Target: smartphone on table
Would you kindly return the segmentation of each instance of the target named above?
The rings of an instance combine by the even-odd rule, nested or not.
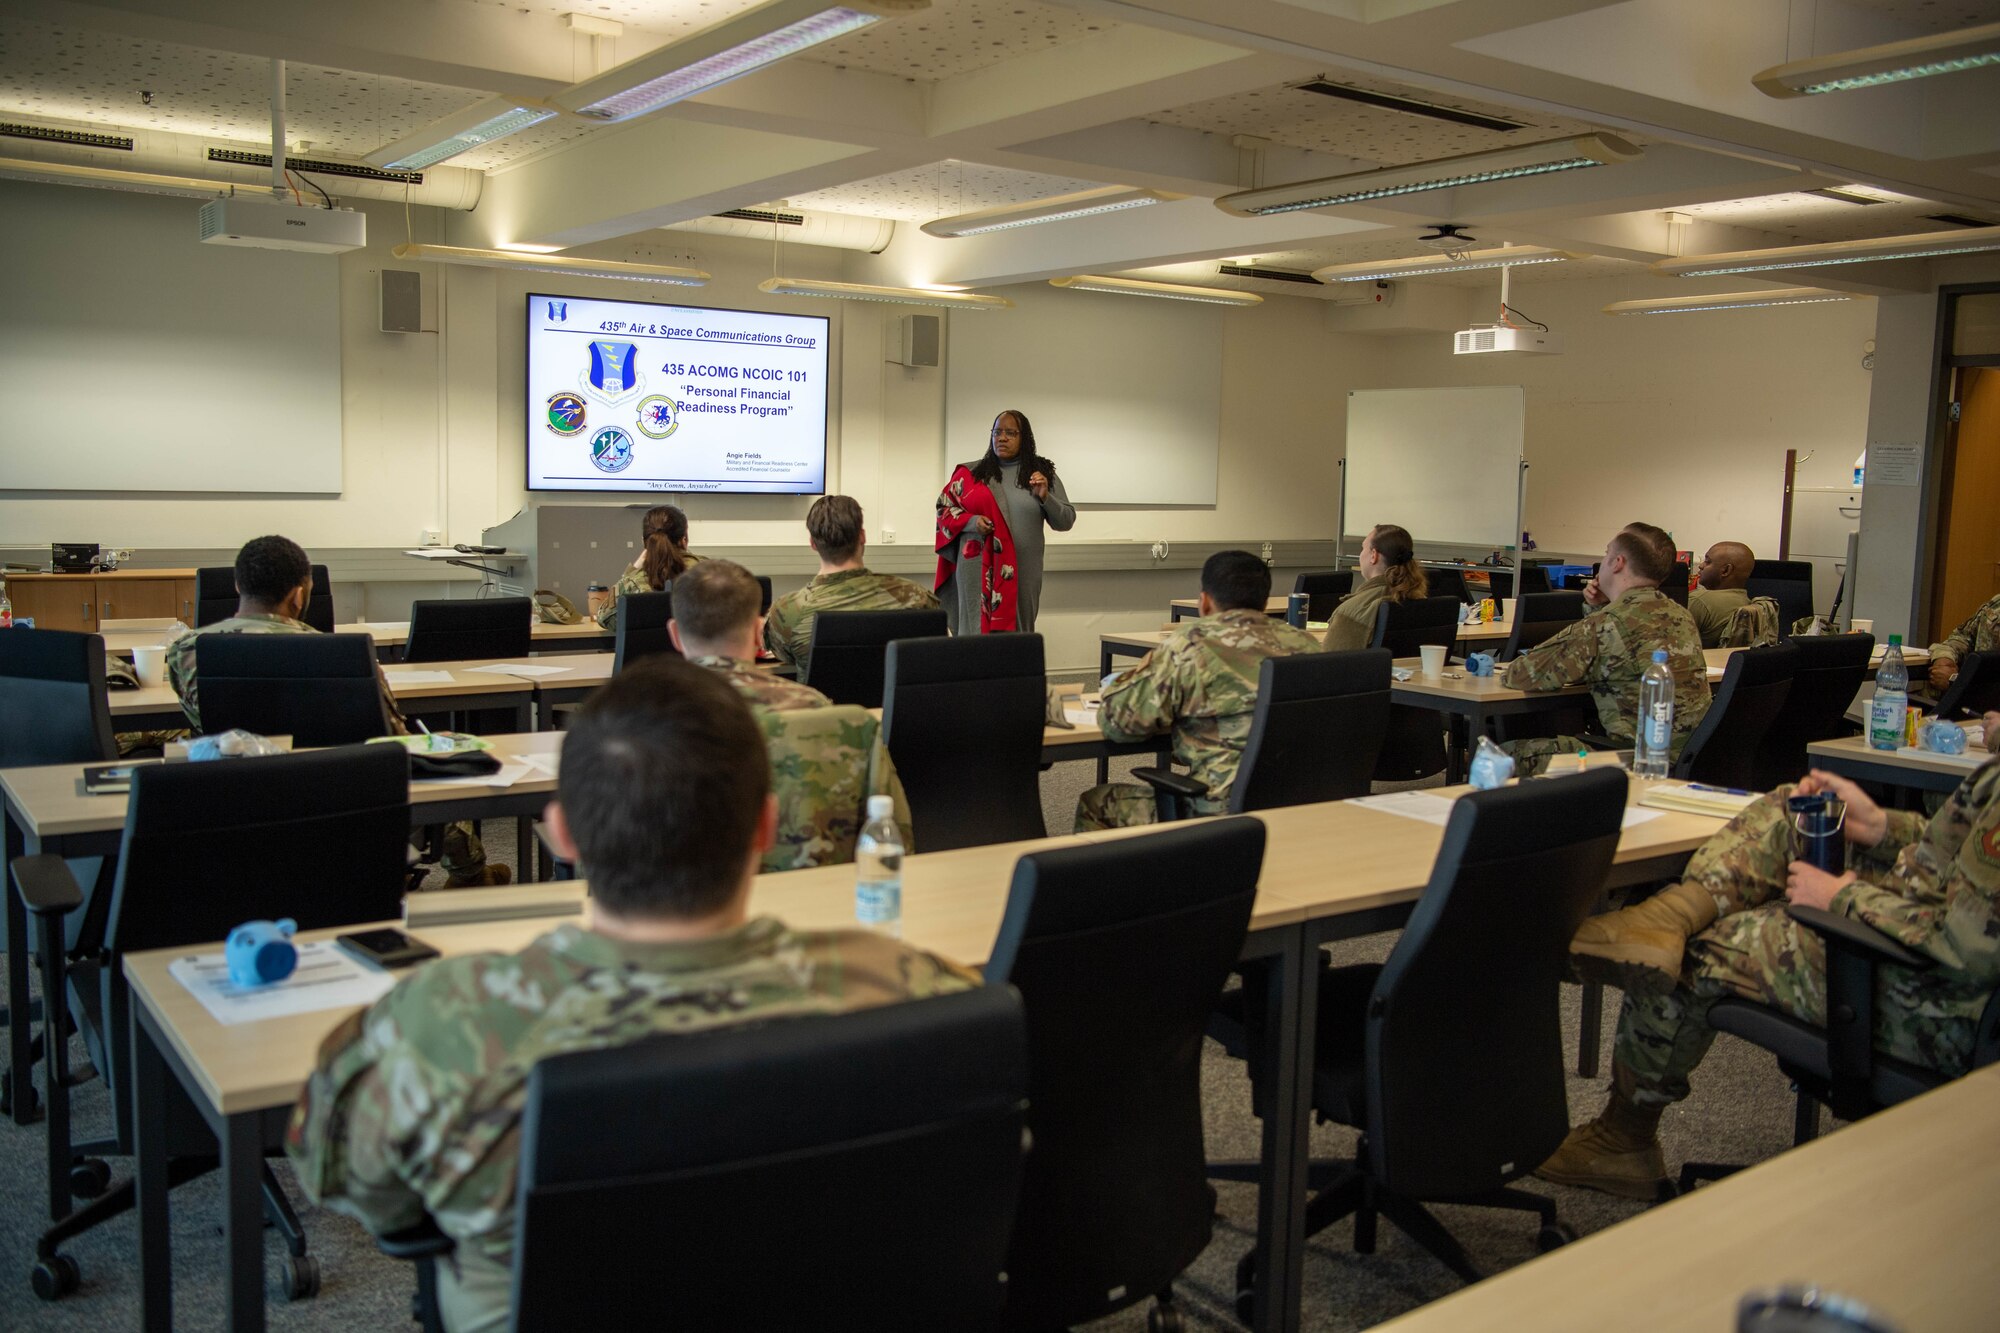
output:
[[[391,927],[338,935],[335,940],[337,945],[354,956],[387,969],[396,969],[439,957],[439,951]]]

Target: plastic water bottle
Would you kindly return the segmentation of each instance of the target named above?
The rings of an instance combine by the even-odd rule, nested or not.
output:
[[[1908,700],[1908,673],[1902,657],[1900,635],[1890,635],[1881,665],[1876,675],[1876,686],[1869,712],[1868,738],[1870,749],[1893,751],[1900,747],[1904,741]]]
[[[1641,778],[1665,778],[1669,772],[1675,701],[1675,682],[1668,665],[1668,652],[1663,649],[1656,649],[1641,678],[1639,717],[1634,752],[1634,773]]]
[[[13,611],[11,602],[7,594],[5,580],[0,577],[0,629],[13,628]]]
[[[867,802],[867,821],[860,833],[856,845],[857,874],[855,908],[857,922],[865,928],[901,938],[901,875],[904,850],[901,833],[893,817],[893,798],[887,795],[872,795]]]

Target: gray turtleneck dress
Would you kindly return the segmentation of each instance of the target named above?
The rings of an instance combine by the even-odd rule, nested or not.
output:
[[[1018,630],[1030,631],[1035,628],[1043,575],[1045,538],[1044,525],[1057,531],[1070,531],[1076,520],[1076,511],[1067,498],[1060,474],[1051,481],[1046,499],[1038,502],[1033,493],[1017,484],[1019,460],[1001,463],[1001,479],[991,488],[1003,508],[1016,546]],[[965,578],[956,570],[938,591],[953,633],[978,633],[980,583],[975,569]],[[944,554],[956,564],[957,542]]]

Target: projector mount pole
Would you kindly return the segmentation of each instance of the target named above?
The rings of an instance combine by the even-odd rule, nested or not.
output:
[[[286,63],[282,60],[274,58],[271,62],[271,87],[270,102],[271,124],[271,193],[281,200],[288,192],[285,176],[285,131]]]

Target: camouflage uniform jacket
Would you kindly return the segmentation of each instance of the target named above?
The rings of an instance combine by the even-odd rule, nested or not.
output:
[[[636,563],[627,566],[611,590],[609,599],[595,614],[594,618],[603,629],[616,629],[618,600],[622,595],[645,593],[655,591],[642,567]],[[684,550],[682,554],[686,566],[691,566],[702,558]],[[671,589],[671,579],[667,587]]]
[[[1989,652],[2000,648],[2000,596],[1996,596],[1982,605],[1970,617],[1942,642],[1931,646],[1930,652],[1933,659],[1944,658],[1960,662],[1970,652]]]
[[[787,710],[830,707],[832,700],[818,690],[759,667],[753,662],[718,656],[698,656],[690,659],[693,664],[714,671],[751,704],[775,710]]]
[[[871,572],[864,567],[819,574],[806,586],[775,600],[768,614],[764,634],[765,644],[784,664],[804,667],[809,657],[813,623],[818,612],[882,609],[937,609],[941,604],[934,592],[901,577]]]
[[[870,795],[889,794],[906,852],[916,851],[907,796],[882,737],[880,722],[869,710],[852,705],[830,705],[816,708],[779,710],[753,706],[752,712],[764,734],[778,813],[777,842],[759,864],[764,873],[825,865],[851,863]]]
[[[544,1056],[783,1017],[848,1011],[971,988],[979,979],[953,964],[880,935],[860,931],[794,932],[772,918],[756,918],[727,933],[699,941],[647,944],[623,942],[570,925],[558,927],[515,954],[478,954],[439,961],[415,971],[373,1006],[348,1018],[328,1036],[290,1122],[285,1146],[310,1197],[357,1218],[377,1235],[416,1225],[427,1212],[458,1244],[457,1267],[484,1270],[456,1284],[502,1306],[453,1323],[504,1326],[507,1266],[511,1263],[520,1123],[530,1070]]]
[[[1711,697],[1698,632],[1690,614],[1653,587],[1628,589],[1619,599],[1579,620],[1539,646],[1525,652],[1503,669],[1499,680],[1506,688],[1548,690],[1580,684],[1589,686],[1604,735],[1628,742],[1636,735],[1640,679],[1655,649],[1666,648],[1675,684],[1673,751],[1676,755],[1708,709]]]
[[[1723,646],[1722,635],[1733,615],[1748,604],[1748,591],[1742,588],[1716,590],[1698,587],[1689,590],[1687,609],[1695,621],[1703,649]]]
[[[199,628],[178,638],[168,646],[165,657],[168,679],[179,698],[191,726],[199,733],[201,726],[198,707],[195,648],[200,635],[221,633],[309,634],[318,633],[313,627],[283,616],[259,614],[244,615],[238,614]],[[394,734],[406,734],[407,729],[394,697],[378,663],[376,673],[391,730]]]
[[[1776,601],[1768,597],[1756,597],[1749,600],[1729,617],[1713,646],[1734,648],[1776,645],[1779,641],[1780,610]],[[1704,635],[1704,647],[1709,646]]]
[[[1172,731],[1174,758],[1189,767],[1193,778],[1208,787],[1209,797],[1194,803],[1199,814],[1217,814],[1224,809],[1251,726],[1262,660],[1269,657],[1321,651],[1320,640],[1307,632],[1266,616],[1261,609],[1229,609],[1180,626],[1135,665],[1112,679],[1101,692],[1100,724],[1107,739],[1130,742]]]

